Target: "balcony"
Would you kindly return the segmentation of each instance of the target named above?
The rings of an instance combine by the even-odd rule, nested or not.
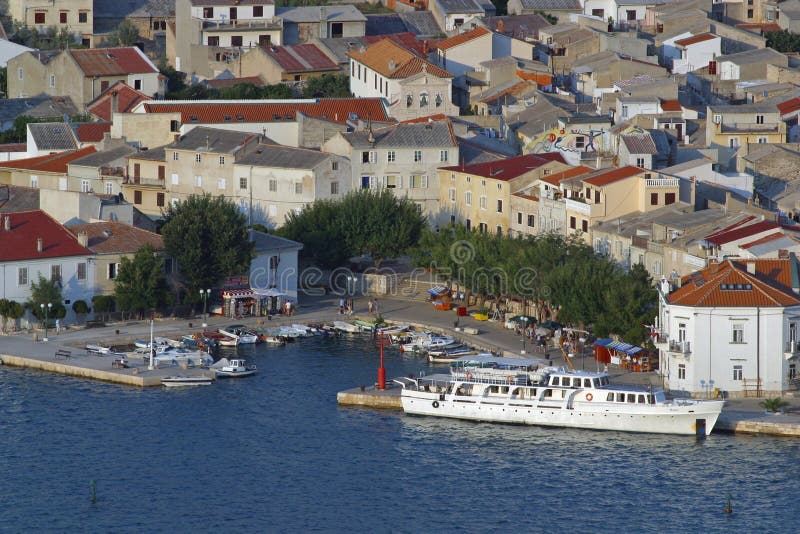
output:
[[[765,124],[763,123],[744,123],[734,122],[732,123],[724,123],[719,126],[721,133],[780,133],[780,127],[778,124],[770,123]]]
[[[591,206],[581,201],[566,198],[564,199],[567,210],[573,211],[587,216],[591,216]]]
[[[646,181],[646,188],[656,188],[675,187],[679,187],[679,178],[647,178]]]
[[[800,341],[787,341],[785,344],[784,357],[788,360],[800,355]]]
[[[669,340],[667,350],[670,352],[687,355],[691,353],[690,345],[690,341],[683,341]]]
[[[149,178],[138,176],[126,176],[124,182],[125,184],[132,185],[140,185],[144,186],[155,187],[163,189],[165,188],[165,180],[156,178]]]
[[[202,29],[205,31],[221,31],[225,32],[230,31],[235,31],[239,32],[249,30],[281,30],[283,26],[283,22],[281,18],[275,18],[255,19],[241,20],[237,19],[231,20],[222,20],[218,21],[206,20],[202,21]]]

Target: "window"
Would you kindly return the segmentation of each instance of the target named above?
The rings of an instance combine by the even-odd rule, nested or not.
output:
[[[232,20],[236,20],[238,17],[238,9],[235,7],[231,7],[229,10],[229,19]]]
[[[158,192],[160,193],[157,193],[156,201],[157,207],[164,207],[165,203],[165,195],[166,194]]]
[[[669,205],[675,203],[676,199],[676,194],[674,193],[666,193],[665,196],[665,205]]]
[[[530,227],[534,227],[535,225],[535,215],[528,215],[527,221],[527,225]]]
[[[483,194],[480,198],[480,209],[482,210],[486,210],[487,208],[487,197],[484,195]]]
[[[768,139],[765,137],[758,137],[757,140],[757,142],[762,144],[768,142]]]
[[[592,9],[592,13],[591,11],[592,16],[597,17],[601,19],[605,19],[604,14],[604,9]]]
[[[270,179],[268,183],[268,188],[269,192],[277,192],[277,180],[275,179]]]
[[[134,190],[134,204],[137,205],[141,205],[142,203],[142,191],[138,190]]]
[[[600,203],[601,195],[599,190],[595,191],[595,197],[594,202],[598,204]]]
[[[728,141],[729,143],[729,147],[732,148],[737,148],[739,145],[739,138],[737,137],[729,137]]]
[[[209,36],[208,39],[208,46],[217,47],[219,46],[219,37],[217,36]]]
[[[443,100],[440,93],[437,93],[435,97],[435,107],[441,107]]]
[[[56,78],[55,75],[51,74],[49,78],[49,84],[50,88],[55,88],[55,82]]]
[[[362,163],[375,163],[376,159],[376,157],[375,152],[371,151],[363,151],[362,154]]]
[[[39,187],[38,178],[39,177],[35,175],[31,175],[30,178],[30,187],[35,189]]]
[[[518,212],[517,215],[517,224],[520,225],[522,224],[523,218],[523,214],[520,212]]]
[[[479,223],[479,232],[482,234],[486,234],[488,229],[488,225],[487,224],[482,222],[483,223]]]
[[[22,68],[18,68],[18,78],[19,80],[23,80],[23,70]]]
[[[637,156],[636,161],[636,166],[642,168],[646,167],[645,166],[645,158],[638,158]]]
[[[231,39],[231,46],[234,47],[241,47],[243,44],[243,37],[241,36],[232,36]]]
[[[214,18],[213,7],[204,7],[203,10],[203,18],[210,19]]]
[[[202,187],[202,176],[198,175],[195,175],[194,178],[195,187],[199,187],[198,188]]]
[[[497,211],[498,213],[502,213],[503,211],[503,201],[500,199],[498,199],[497,202]]]
[[[240,177],[239,184],[240,189],[247,189],[248,185],[248,182],[246,177]]]
[[[421,150],[415,150],[414,153],[414,162],[422,162],[423,159],[422,152]]]
[[[466,219],[465,222],[465,226],[468,231],[472,229],[471,219]]]
[[[28,267],[18,267],[18,286],[28,286]]]
[[[172,185],[179,185],[179,175],[176,173],[172,173],[171,176],[171,181]]]
[[[428,95],[425,93],[421,93],[420,96],[419,107],[422,108],[427,107],[428,103]]]
[[[46,13],[44,12],[35,12],[34,15],[34,23],[37,24],[45,24],[46,22]]]
[[[339,183],[337,182],[331,182],[330,186],[331,195],[338,195],[339,193]]]
[[[423,175],[410,175],[410,188],[428,188],[428,177]]]
[[[747,17],[748,19],[752,19],[754,15],[754,10],[752,9],[748,9],[747,12]]]
[[[178,161],[179,159],[179,153],[177,152],[173,152],[173,156],[172,157],[173,161]]]
[[[113,193],[113,182],[106,182],[104,187],[104,191],[106,195],[112,195]]]
[[[406,105],[407,107],[411,107],[413,103],[413,95],[409,94],[408,94],[406,98]]]
[[[764,115],[759,114],[757,115],[756,116],[756,124],[760,124],[760,125],[764,124]]]
[[[110,263],[108,266],[107,274],[109,279],[113,280],[117,278],[119,264],[115,263]]]
[[[498,225],[496,228],[496,233],[498,236],[502,236],[503,234],[503,229],[501,225]]]
[[[585,146],[585,136],[576,136],[575,141],[575,148],[578,149],[583,149]]]
[[[402,188],[402,176],[391,175],[384,177],[385,188]]]
[[[466,177],[466,182],[469,183],[471,182],[471,177],[469,176]]]
[[[440,162],[448,162],[448,150],[441,150],[440,153]]]
[[[221,190],[227,189],[226,188],[226,179],[222,178],[219,178],[218,181],[218,189]]]
[[[253,17],[263,17],[263,6],[253,6]]]
[[[744,325],[740,323],[734,323],[732,326],[732,343],[740,344],[744,342]]]
[[[77,279],[80,280],[86,280],[87,276],[87,266],[86,262],[81,262],[77,264]]]
[[[585,218],[584,220],[583,218],[581,228],[582,232],[587,233],[588,231],[588,222]]]
[[[467,206],[471,206],[472,204],[472,193],[469,191],[468,190],[465,194],[465,203]]]
[[[56,281],[60,282],[61,280],[61,265],[51,265],[51,278],[50,276],[51,281]]]
[[[81,23],[87,23],[88,21],[88,12],[84,11],[78,13],[78,22]]]
[[[389,150],[391,151],[387,151],[387,162],[391,163],[396,161],[396,154],[394,150]]]
[[[196,153],[195,156],[195,162],[200,163],[202,159],[201,155],[200,153]]]
[[[743,366],[741,365],[734,365],[733,368],[733,380],[736,381],[741,381],[743,378]]]
[[[299,183],[295,183],[295,194],[301,195],[303,192],[303,186],[302,182],[297,182]]]
[[[332,160],[331,163],[331,170],[334,171],[338,171],[339,167],[339,162],[336,160]]]
[[[86,193],[90,192],[90,184],[89,180],[82,180],[81,183],[81,192]]]
[[[658,205],[658,193],[651,193],[650,198],[650,204],[651,206],[655,206]]]
[[[577,225],[576,217],[572,216],[570,216],[570,229],[576,229]]]
[[[624,119],[628,117],[628,111],[629,109],[627,105],[623,105],[622,108],[621,113],[621,117]]]
[[[789,364],[789,368],[788,377],[791,380],[795,380],[797,376],[796,371],[796,364],[792,363],[793,364]]]
[[[140,79],[134,79],[134,89],[140,91],[141,91],[143,87],[142,80]]]

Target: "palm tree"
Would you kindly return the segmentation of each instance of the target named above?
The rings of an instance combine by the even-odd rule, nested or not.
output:
[[[769,398],[762,401],[759,404],[768,411],[773,413],[777,412],[782,408],[789,406],[788,402],[779,397],[774,398]]]

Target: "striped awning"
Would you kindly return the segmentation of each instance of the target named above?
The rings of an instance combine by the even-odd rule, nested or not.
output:
[[[256,296],[256,293],[251,289],[243,289],[241,290],[227,290],[222,293],[223,298],[230,298],[234,299],[243,298],[252,298]]]
[[[427,291],[427,293],[428,293],[435,296],[447,291],[447,288],[444,286],[435,286]]]
[[[595,346],[600,346],[605,347],[614,341],[610,338],[604,338],[602,339],[596,340],[594,343]]]

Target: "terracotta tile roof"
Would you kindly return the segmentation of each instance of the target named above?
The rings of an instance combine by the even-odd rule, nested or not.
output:
[[[476,39],[485,35],[490,35],[492,32],[487,29],[482,27],[479,27],[472,30],[452,36],[439,42],[436,47],[441,50],[446,50],[455,47],[472,40]]]
[[[759,32],[780,31],[782,30],[781,26],[776,23],[740,23],[735,25],[735,27],[747,30]]]
[[[252,101],[235,103],[230,101],[219,102],[211,101],[158,101],[146,102],[142,104],[144,110],[149,113],[181,113],[181,122],[185,124],[216,124],[242,122],[278,122],[295,121],[297,111],[307,116],[344,124],[354,115],[364,120],[369,118],[378,122],[394,122],[388,115],[381,98],[344,98],[319,99],[315,102],[304,101],[296,102],[256,102]]]
[[[99,142],[103,140],[104,133],[110,132],[112,124],[108,121],[103,123],[84,123],[76,125],[76,136],[79,142],[86,143]]]
[[[417,39],[416,35],[410,32],[403,33],[364,36],[362,40],[369,44],[373,44],[385,39],[391,40],[397,44],[413,52],[421,57],[425,57],[429,46],[432,50],[436,45],[436,40],[428,40],[427,47],[425,41]]]
[[[33,210],[2,215],[10,218],[11,228],[10,232],[5,230],[5,220],[0,227],[0,262],[85,255],[92,255],[91,251],[81,246],[75,237],[62,225],[42,210]],[[38,252],[38,239],[42,239],[42,252]]]
[[[441,120],[445,120],[449,118],[446,114],[434,114],[433,115],[411,119],[405,121],[401,121],[400,124],[411,124],[429,122],[433,122]]]
[[[122,47],[118,48],[82,49],[66,50],[75,60],[85,76],[115,76],[142,73],[158,73],[158,69],[151,62],[137,47]]]
[[[92,102],[87,105],[87,111],[94,116],[103,121],[111,121],[111,111],[113,94],[116,92],[117,98],[117,111],[121,113],[126,113],[131,111],[139,102],[147,100],[153,100],[151,97],[132,88],[122,81],[119,81],[112,85]]]
[[[134,253],[146,244],[152,245],[157,250],[162,250],[164,246],[162,236],[133,226],[118,222],[95,222],[95,223],[71,225],[67,228],[76,236],[82,232],[86,232],[88,239],[88,248],[95,253]]]
[[[782,232],[776,232],[751,242],[739,245],[740,248],[747,250],[753,247],[773,241],[781,239],[788,236]]]
[[[476,176],[506,181],[513,179],[541,166],[551,162],[567,163],[559,152],[549,152],[551,153],[530,154],[509,158],[504,160],[473,164],[472,165],[443,167],[442,170],[455,171]]]
[[[718,246],[745,238],[774,229],[777,230],[781,228],[779,224],[769,221],[761,221],[749,225],[728,230],[721,231],[706,237],[705,240]]]
[[[674,111],[679,112],[683,109],[679,101],[680,100],[661,100],[661,107],[662,111]]]
[[[261,88],[265,83],[261,76],[250,76],[250,77],[215,79],[210,79],[203,82],[208,88],[219,89],[232,87],[238,84],[251,84]]]
[[[596,187],[601,187],[642,173],[645,171],[639,167],[629,166],[619,168],[602,170],[596,173],[591,177],[583,180],[583,182]]]
[[[310,43],[288,46],[273,46],[264,48],[265,53],[277,63],[284,71],[289,73],[298,72],[334,71],[339,70],[339,66],[335,63],[315,45]]]
[[[795,97],[778,104],[777,103],[777,107],[782,116],[799,110],[800,110],[800,97]]]
[[[535,85],[529,81],[521,81],[505,89],[480,100],[481,103],[489,103],[497,101],[502,102],[502,98],[508,96],[516,96],[525,92],[536,89]]]
[[[713,34],[709,33],[700,34],[678,40],[674,42],[677,45],[685,47],[693,44],[710,40],[717,38],[717,36]]]
[[[800,298],[792,289],[792,279],[797,277],[798,267],[796,259],[793,255],[788,259],[728,260],[708,267],[683,278],[681,287],[668,295],[667,299],[670,304],[697,307],[779,307],[800,305]],[[748,263],[755,272],[748,272]]]
[[[520,79],[532,81],[536,83],[540,86],[547,86],[552,85],[552,75],[547,73],[537,73],[520,70],[516,70],[516,74]]]
[[[63,173],[67,173],[67,165],[72,161],[97,152],[93,145],[78,150],[74,150],[30,158],[23,159],[0,163],[0,169],[19,169],[42,172]]]
[[[551,185],[558,186],[563,181],[568,179],[595,171],[595,169],[587,166],[579,165],[579,166],[568,169],[542,178],[541,181],[545,182]]]
[[[408,50],[389,39],[384,39],[361,50],[353,50],[347,53],[350,57],[386,77],[391,79],[406,78],[422,72],[424,67],[428,73],[441,78],[452,78],[453,75],[428,61],[420,58]]]

